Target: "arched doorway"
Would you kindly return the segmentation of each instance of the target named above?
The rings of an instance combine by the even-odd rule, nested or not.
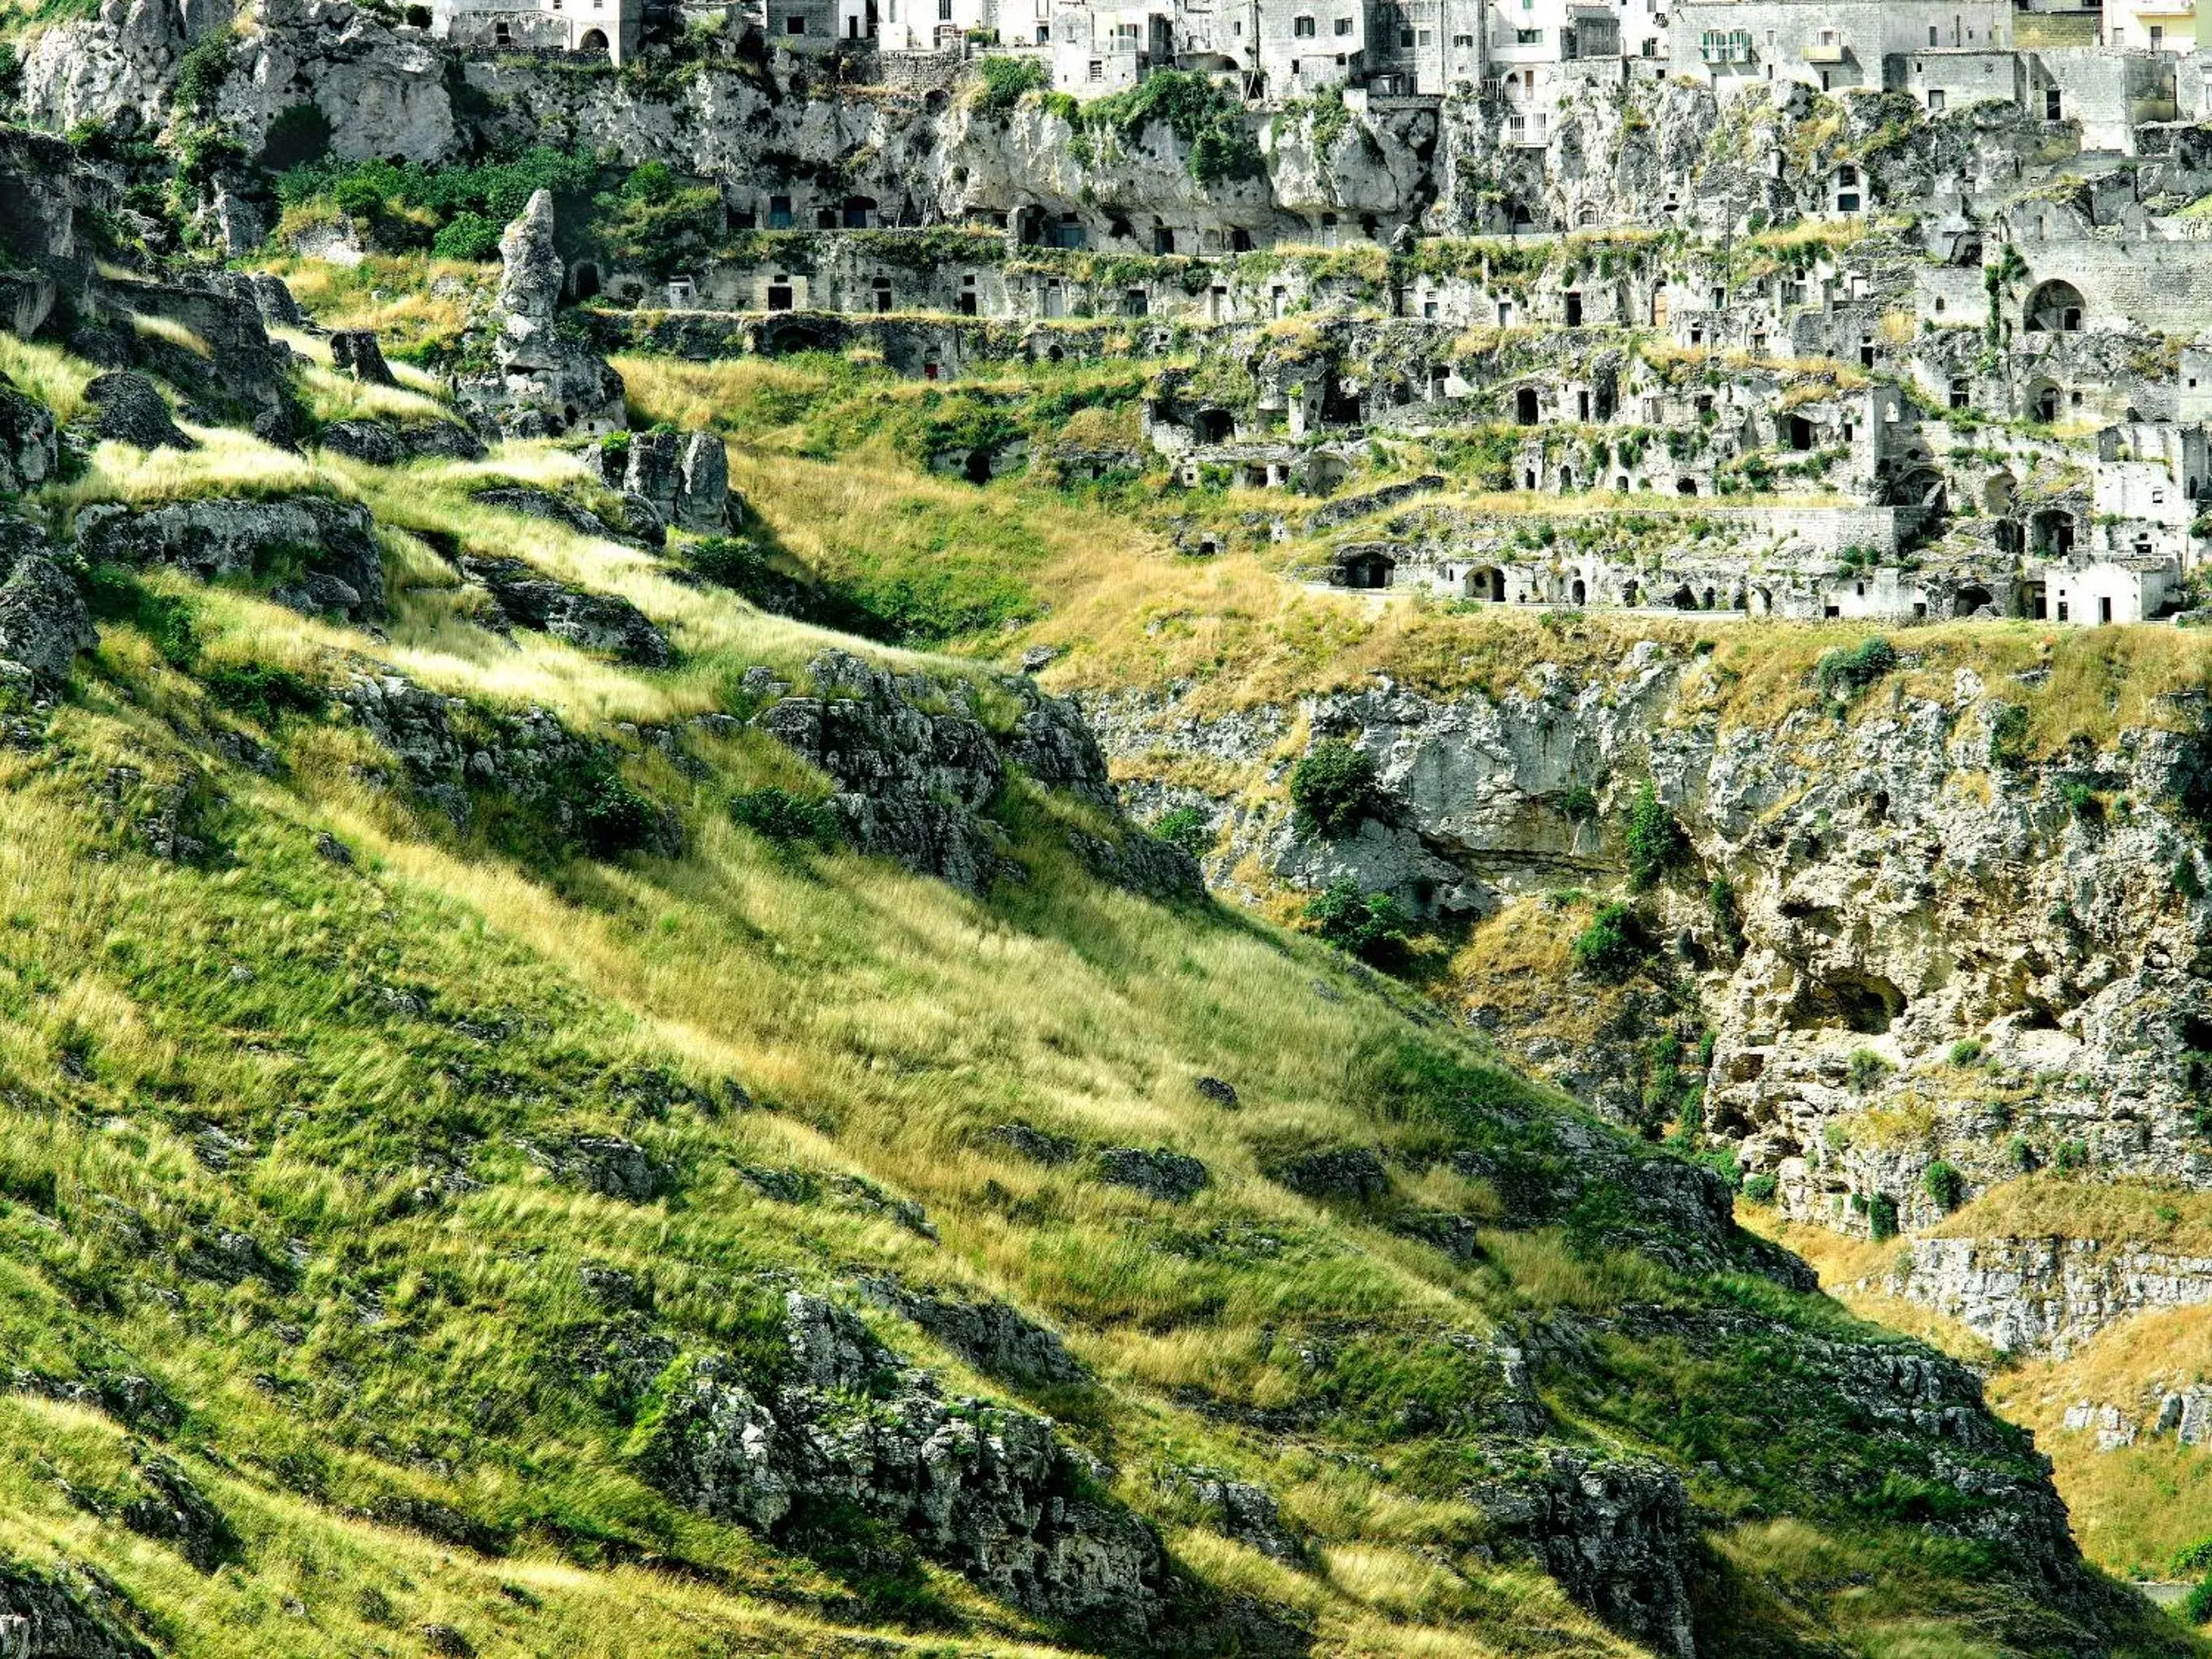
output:
[[[1676,488],[1678,495],[1687,497],[1695,497],[1698,493],[1698,488],[1695,478],[1685,477],[1678,480]]]
[[[1788,421],[1788,441],[1790,448],[1796,452],[1809,452],[1814,447],[1814,428],[1809,420],[1802,416],[1792,415]]]
[[[1989,589],[1978,585],[1967,585],[1959,589],[1953,599],[1952,617],[1959,618],[1971,617],[1978,611],[1993,605],[1993,598]]]
[[[1515,405],[1516,423],[1525,426],[1536,424],[1539,419],[1540,405],[1538,392],[1533,388],[1524,386],[1516,391]]]
[[[982,447],[969,451],[963,465],[963,475],[969,483],[980,485],[989,483],[993,476],[993,458],[990,451]]]
[[[1506,580],[1503,570],[1495,567],[1481,567],[1468,571],[1463,580],[1463,590],[1466,597],[1497,603],[1504,603],[1506,597]]]
[[[2071,552],[2075,543],[2075,529],[2074,516],[2063,509],[2051,508],[2036,514],[2030,524],[2030,544],[2033,552],[2048,556],[2062,556]]]
[[[1561,494],[1571,493],[1576,489],[1576,478],[1571,468],[1562,465],[1559,475],[1559,489]]]
[[[1696,597],[1691,587],[1686,583],[1676,589],[1668,602],[1675,609],[1685,611],[1692,611],[1698,608]]]
[[[2033,292],[2024,309],[2024,328],[2027,332],[2073,332],[2081,330],[2085,307],[2081,293],[2069,283],[2057,280],[2044,283]]]
[[[2053,383],[2046,380],[2039,380],[2031,384],[2027,392],[2027,412],[2030,419],[2041,423],[2052,423],[2057,421],[2061,405],[2059,391]]]
[[[1583,580],[1578,577],[1572,581],[1571,587],[1571,602],[1577,606],[1585,605],[1587,599],[1587,588]]]
[[[611,55],[608,38],[603,30],[594,27],[585,32],[579,40],[577,49],[580,52]]]
[[[1623,583],[1621,603],[1624,606],[1632,608],[1640,603],[1640,590],[1638,583],[1632,578]]]
[[[1231,441],[1234,428],[1233,416],[1226,410],[1217,409],[1206,409],[1200,411],[1196,418],[1197,435],[1201,442],[1210,445],[1224,444]]]

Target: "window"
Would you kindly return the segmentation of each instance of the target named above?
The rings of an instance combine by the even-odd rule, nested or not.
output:
[[[1103,82],[1103,63],[1099,60],[1089,60],[1087,67],[1087,79],[1092,82]]]
[[[1050,25],[1047,23],[1040,22],[1036,25],[1035,36],[1036,44],[1042,45],[1051,44]]]
[[[1542,44],[1543,32],[1540,28],[1518,28],[1516,32],[1516,45],[1524,46],[1539,46]]]
[[[1474,37],[1470,34],[1455,34],[1452,39],[1452,44],[1455,49],[1471,49],[1474,45]]]
[[[952,21],[952,8],[951,0],[939,0],[938,8],[938,18],[939,21]]]
[[[789,229],[793,228],[793,207],[791,197],[786,195],[772,195],[769,199],[767,227],[771,229]]]
[[[1352,31],[1352,22],[1349,17],[1340,17],[1334,21],[1334,31],[1335,35],[1340,37],[1349,36]]]
[[[2154,489],[2149,496],[2153,505],[2163,505],[2165,499],[2165,490],[2159,489]]]
[[[1930,89],[1927,95],[1928,110],[1930,114],[1939,114],[1943,112],[1945,106],[1945,93],[1941,89]]]
[[[1414,35],[1411,30],[1400,29],[1398,39],[1398,45],[1401,50],[1413,47],[1414,44]]]
[[[806,33],[806,22],[803,15],[794,13],[787,15],[786,21],[786,33],[794,37]]]
[[[1431,31],[1423,28],[1417,33],[1417,44],[1423,48],[1432,45]]]
[[[1316,34],[1316,21],[1310,16],[1301,15],[1293,20],[1293,38],[1312,38]]]
[[[1928,27],[1928,46],[1934,48],[1939,45],[1939,33],[1937,26],[1932,24]]]

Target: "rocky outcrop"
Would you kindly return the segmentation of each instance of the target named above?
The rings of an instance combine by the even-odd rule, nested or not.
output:
[[[52,411],[41,402],[18,391],[0,374],[0,493],[20,494],[49,482],[57,475],[60,457],[58,428]]]
[[[97,635],[76,582],[43,551],[25,551],[15,556],[0,589],[0,661],[19,664],[40,684],[51,688],[66,682],[76,654],[97,644]]]
[[[1072,1385],[1085,1382],[1088,1375],[1054,1333],[1029,1320],[1017,1310],[1002,1303],[955,1300],[908,1286],[890,1277],[860,1279],[856,1287],[872,1301],[906,1318],[989,1376],[1020,1384]]]
[[[1237,1480],[1218,1471],[1201,1468],[1185,1468],[1169,1470],[1162,1485],[1191,1500],[1211,1528],[1273,1559],[1296,1565],[1304,1561],[1305,1551],[1298,1539],[1285,1528],[1275,1496],[1256,1483]]]
[[[385,610],[384,578],[374,521],[365,506],[317,495],[300,495],[281,500],[257,501],[221,498],[169,502],[142,508],[101,502],[79,511],[76,529],[77,550],[89,563],[170,564],[208,581],[241,574],[264,580],[275,601],[310,614],[330,612],[355,622],[381,618]]]
[[[124,1507],[121,1518],[132,1531],[171,1545],[199,1572],[211,1573],[237,1553],[238,1540],[228,1521],[172,1458],[157,1456],[148,1459],[137,1471],[142,1492]]]
[[[581,649],[603,653],[638,666],[661,668],[671,661],[670,646],[664,633],[628,601],[617,596],[578,589],[547,578],[519,559],[462,556],[456,562],[462,574],[489,594],[499,622],[507,627],[523,627],[544,632]]]
[[[100,440],[123,442],[147,451],[162,447],[187,451],[196,446],[176,425],[167,404],[151,380],[142,373],[127,369],[100,375],[88,384],[84,393],[94,411],[89,422],[92,434]]]
[[[550,711],[532,708],[514,716],[474,708],[463,699],[447,697],[398,676],[359,676],[337,693],[337,702],[395,760],[406,785],[464,828],[475,822],[474,791],[501,793],[541,819],[562,839],[601,856],[635,848],[673,856],[683,848],[681,821],[621,783],[616,753],[610,744],[568,732]]]
[[[2212,1258],[2189,1257],[2080,1238],[1990,1238],[1930,1237],[1913,1240],[1888,1273],[1863,1285],[1924,1305],[1965,1325],[2003,1354],[2064,1353],[2113,1322],[2139,1311],[2212,1303]]]
[[[373,465],[396,466],[419,459],[476,459],[484,455],[485,445],[470,428],[452,422],[434,421],[404,425],[373,419],[353,419],[335,422],[323,429],[316,441],[324,450]]]
[[[1107,1147],[1096,1155],[1099,1180],[1109,1184],[1129,1188],[1161,1201],[1177,1204],[1188,1202],[1209,1183],[1208,1171],[1199,1159],[1164,1148]]]
[[[2045,1164],[2212,1185],[2212,1147],[2197,1124],[2202,1073],[2186,1057],[2208,1044],[2201,961],[2212,913],[2176,870],[2203,871],[2185,801],[2200,795],[2207,741],[2177,707],[2172,729],[2132,729],[2047,763],[2015,759],[2007,733],[2029,690],[1958,670],[1945,695],[1885,682],[1840,715],[1833,705],[1714,713],[1717,681],[1701,659],[1645,641],[1607,665],[1535,662],[1502,695],[1431,699],[1388,684],[1304,704],[1314,732],[1346,736],[1376,762],[1394,817],[1334,842],[1300,828],[1278,797],[1195,798],[1183,785],[1124,783],[1141,812],[1196,803],[1227,830],[1216,875],[1252,857],[1292,886],[1347,878],[1425,913],[1482,912],[1561,888],[1607,888],[1622,872],[1621,824],[1645,780],[1684,835],[1683,855],[1642,900],[1656,1002],[1622,992],[1624,1013],[1598,1033],[1553,1034],[1574,1000],[1487,994],[1473,1014],[1504,1043],[1579,1097],[1632,1121],[1643,1115],[1654,1020],[1668,1021],[1668,997],[1689,997],[1714,1038],[1704,1088],[1705,1126],[1753,1176],[1771,1177],[1785,1214],[1864,1234],[1880,1213],[1912,1231],[1944,1214],[1927,1174],[1939,1158],[1958,1175],[1948,1204]],[[1273,707],[1193,717],[1171,696],[1133,693],[1091,705],[1109,747],[1140,776],[1190,757],[1266,779],[1294,711]],[[1729,915],[1717,917],[1710,891],[1725,876]]]
[[[374,330],[333,330],[327,338],[334,369],[363,384],[386,386],[397,386]]]
[[[58,1577],[10,1563],[0,1562],[0,1653],[25,1656],[25,1659],[152,1659],[152,1650],[119,1628],[117,1613],[125,1610],[117,1592],[100,1583],[80,1585],[74,1574]]]
[[[552,198],[542,189],[533,195],[523,215],[508,226],[501,239],[502,276],[489,324],[489,348],[497,364],[496,374],[464,376],[455,382],[456,404],[480,428],[509,438],[536,438],[574,433],[599,434],[627,427],[622,380],[601,358],[563,333],[556,318],[566,277],[566,264],[556,242]]]
[[[662,525],[700,534],[718,534],[732,525],[726,449],[723,438],[713,434],[653,431],[632,434],[624,447],[602,450],[603,475],[608,486],[648,503]]]
[[[1158,1540],[1144,1522],[1094,1494],[1099,1471],[1059,1439],[1048,1420],[970,1398],[944,1399],[928,1374],[902,1365],[851,1314],[823,1299],[792,1291],[785,1299],[785,1361],[768,1375],[750,1375],[726,1357],[700,1358],[667,1400],[645,1461],[651,1477],[676,1500],[719,1519],[741,1522],[788,1547],[804,1549],[817,1517],[855,1510],[995,1595],[1036,1616],[1083,1626],[1093,1644],[1141,1645],[1161,1619],[1166,1564]]]
[[[1573,1600],[1641,1644],[1676,1659],[1695,1659],[1690,1585],[1697,1545],[1687,1492],[1678,1474],[1661,1465],[1644,1460],[1601,1460],[1563,1449],[1553,1449],[1533,1480],[1480,1490],[1475,1498],[1496,1528],[1518,1539]]]

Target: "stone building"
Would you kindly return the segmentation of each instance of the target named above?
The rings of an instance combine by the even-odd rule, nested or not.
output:
[[[605,57],[617,66],[631,61],[640,46],[643,11],[642,0],[433,0],[432,33],[465,46],[495,52],[545,52]]]

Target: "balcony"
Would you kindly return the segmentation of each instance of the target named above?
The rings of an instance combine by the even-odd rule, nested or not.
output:
[[[1849,50],[1840,40],[1816,40],[1806,45],[1802,53],[1803,60],[1811,65],[1839,65],[1844,62]]]
[[[1516,114],[1508,117],[1506,139],[1510,145],[1519,147],[1544,148],[1548,146],[1548,118],[1545,113]]]

